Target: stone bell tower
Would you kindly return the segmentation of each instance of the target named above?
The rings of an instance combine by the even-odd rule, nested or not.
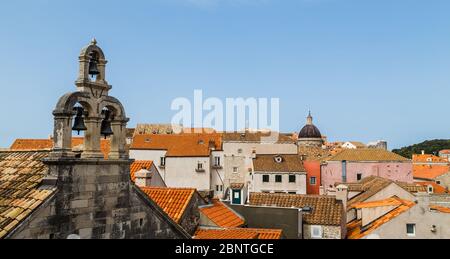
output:
[[[83,239],[156,238],[185,238],[190,236],[174,222],[130,180],[130,161],[126,149],[126,127],[129,120],[121,103],[108,94],[112,87],[106,82],[106,60],[103,52],[94,39],[89,45],[82,50],[79,59],[79,76],[76,82],[76,91],[65,94],[59,100],[54,111],[54,147],[49,156],[43,161],[48,168],[48,173],[40,188],[55,190],[54,194],[24,227],[31,228],[39,225],[38,232],[22,232],[23,237],[30,238],[48,237],[62,239],[74,237]],[[72,150],[72,131],[84,132],[84,144],[81,150]],[[106,159],[101,151],[101,142],[102,138],[109,139],[110,151]]]
[[[95,39],[86,48],[82,49],[79,59],[79,76],[76,82],[77,91],[68,93],[61,97],[57,104],[56,108],[53,112],[55,124],[54,127],[54,148],[52,156],[61,158],[75,156],[72,152],[72,130],[79,126],[78,130],[85,131],[84,148],[82,151],[81,158],[86,159],[95,159],[104,157],[100,148],[102,134],[105,138],[110,136],[111,147],[108,159],[127,159],[126,146],[126,125],[129,120],[121,103],[115,98],[108,95],[112,87],[106,82],[106,66],[107,62],[103,51],[98,47]],[[77,124],[72,127],[74,115]]]

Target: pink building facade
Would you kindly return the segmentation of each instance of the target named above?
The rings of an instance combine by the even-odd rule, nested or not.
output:
[[[346,183],[356,182],[368,176],[377,176],[395,181],[410,183],[413,183],[413,172],[412,174],[413,167],[411,161],[329,161],[321,164],[321,184],[325,189],[334,187],[335,183],[348,182]]]

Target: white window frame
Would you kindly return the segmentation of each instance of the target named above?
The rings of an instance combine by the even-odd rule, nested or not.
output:
[[[323,239],[323,227],[318,225],[312,225],[310,231],[311,229],[311,238],[316,239]],[[319,235],[315,235],[315,230],[318,230],[319,231]]]
[[[166,165],[166,157],[161,157],[160,160],[160,166],[165,167]]]
[[[416,224],[412,223],[407,223],[406,226],[406,232],[407,236],[411,237],[415,237],[416,235]],[[412,225],[413,227],[413,233],[408,233],[408,225]]]
[[[234,174],[238,174],[239,172],[239,167],[233,167],[233,172]],[[235,169],[236,169],[236,170],[235,171]]]
[[[215,156],[214,159],[214,166],[221,166],[221,157],[219,156]]]

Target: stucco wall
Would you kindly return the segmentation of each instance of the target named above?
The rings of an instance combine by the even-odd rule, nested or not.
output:
[[[130,150],[129,153],[130,158],[136,160],[150,160],[154,162],[155,166],[157,166],[160,173],[164,180],[165,174],[165,169],[160,167],[160,163],[161,157],[165,157],[165,156],[167,152],[166,151],[154,150]]]
[[[446,213],[441,213],[430,210],[427,204],[419,201],[419,203],[407,211],[401,214],[397,217],[384,224],[364,238],[375,238],[377,237],[383,239],[450,239],[450,214]],[[416,236],[408,236],[406,230],[406,224],[416,224]],[[434,224],[436,227],[436,232],[432,232],[431,229]]]
[[[301,172],[294,173],[282,172],[254,172],[251,187],[251,192],[296,192],[296,194],[306,194],[306,174]],[[275,175],[282,175],[282,183],[275,183]],[[290,183],[289,181],[289,175],[296,175],[296,183]],[[263,175],[270,175],[270,181],[267,183],[263,183]]]
[[[211,176],[209,168],[210,168],[210,157],[166,157],[166,176],[165,181],[168,187],[174,187],[195,188],[200,191],[211,191]],[[203,165],[204,172],[197,172],[198,164],[200,161]]]
[[[413,182],[412,167],[412,163],[408,161],[409,162],[347,162],[347,182],[357,182],[357,174],[361,173],[363,178],[370,176],[377,176],[397,181],[411,183]],[[322,165],[322,184],[325,188],[332,186],[337,182],[342,182],[342,161],[330,161]]]

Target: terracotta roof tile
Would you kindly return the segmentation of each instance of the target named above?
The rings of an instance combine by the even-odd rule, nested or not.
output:
[[[304,169],[303,162],[300,156],[296,155],[257,155],[255,159],[253,159],[254,170],[258,172],[306,172],[305,167]],[[276,161],[277,158],[280,161]]]
[[[271,133],[261,132],[224,132],[223,135],[224,142],[262,142],[264,139],[264,137],[269,137]],[[291,138],[293,137],[292,136],[288,136],[284,134],[279,134],[277,140],[276,138],[277,143],[295,143],[295,140]]]
[[[369,176],[355,183],[336,183],[336,186],[342,184],[348,187],[348,191],[355,192],[362,192],[348,201],[348,208],[353,204],[359,203],[365,201],[377,193],[393,183],[397,184],[402,188],[412,193],[423,192],[427,191],[425,186],[422,186],[415,183],[412,184],[400,182],[395,182],[391,180],[375,176]]]
[[[429,154],[413,154],[412,159],[413,163],[448,163],[449,161],[447,159],[437,156]]]
[[[347,224],[347,239],[359,239],[368,235],[381,226],[386,223],[395,218],[404,212],[415,206],[415,202],[404,200],[398,199],[400,198],[394,197],[399,201],[399,205],[394,209],[377,219],[372,222],[367,226],[362,227],[362,220],[355,220]],[[380,201],[380,205],[384,203],[383,201]]]
[[[319,225],[331,225],[336,226],[341,225],[344,215],[343,203],[339,201],[333,196],[306,195],[290,194],[257,193],[256,193],[251,193],[249,204],[256,206],[272,206],[290,208],[302,208],[307,206],[312,208],[312,213],[304,215],[303,219],[306,224]]]
[[[442,213],[450,213],[450,209],[449,207],[437,206],[430,206],[430,209],[438,211]]]
[[[449,191],[444,187],[434,182],[428,181],[430,182],[416,182],[416,184],[427,187],[430,186],[434,187],[433,188],[433,193],[438,194],[442,194],[449,193]]]
[[[137,150],[167,150],[166,157],[206,157],[210,155],[211,150],[211,146],[216,150],[222,150],[222,139],[220,134],[212,133],[214,134],[184,134],[162,135],[155,134],[151,135],[135,135],[131,148]]]
[[[53,139],[16,139],[9,149],[12,151],[50,151],[53,147]],[[106,159],[108,157],[110,150],[110,140],[106,140],[102,139],[101,142],[101,150]],[[74,137],[72,140],[72,148],[76,149],[80,147],[84,142],[84,138]]]
[[[420,165],[414,164],[413,167],[413,174],[414,178],[421,179],[431,179],[429,180],[435,179],[435,178],[450,172],[450,167],[447,165]]]
[[[195,189],[181,188],[170,188],[148,187],[143,187],[142,190],[145,193],[175,221],[175,222],[180,223],[182,217],[185,211],[192,199],[196,191]]]
[[[408,159],[401,156],[392,152],[380,149],[345,149],[329,159],[329,161],[386,161],[409,161]]]
[[[221,239],[259,239],[274,240],[282,238],[282,230],[274,229],[263,229],[241,228],[212,229],[199,228],[195,234],[193,239],[208,239],[212,240]]]
[[[200,211],[213,222],[219,227],[227,228],[234,227],[240,227],[244,225],[245,221],[235,212],[223,203],[219,201],[214,201],[212,206],[207,206],[200,208]]]
[[[54,193],[55,188],[47,189],[39,189],[39,186],[47,172],[47,167],[40,161],[44,158],[48,156],[49,152],[25,151],[14,151],[9,152],[0,152],[0,238],[4,237],[35,210],[44,201]]]
[[[402,201],[401,201],[394,197],[391,198],[379,201],[366,202],[356,203],[351,205],[352,208],[360,209],[363,208],[372,208],[376,207],[393,206],[398,206],[402,204]]]
[[[142,169],[150,170],[153,164],[153,161],[149,160],[142,161],[136,160],[138,161],[133,162],[131,166],[130,167],[130,172],[131,180],[134,182],[136,178],[135,177],[135,173],[141,170]]]

